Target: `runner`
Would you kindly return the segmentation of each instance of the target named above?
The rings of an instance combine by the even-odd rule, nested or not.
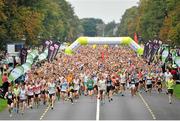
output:
[[[18,84],[15,84],[13,94],[14,92],[14,109],[16,113],[19,113],[19,100],[20,88]]]
[[[152,86],[152,76],[150,72],[149,72],[147,77],[146,84],[146,92],[150,92],[149,93],[151,96]]]
[[[41,79],[41,97],[44,105],[46,105],[47,99],[47,85],[44,79],[42,77]]]
[[[20,94],[19,95],[20,103],[20,107],[22,115],[23,115],[26,107],[27,95],[27,89],[25,88],[25,84],[21,84]]]
[[[93,76],[92,76],[88,79],[87,84],[88,94],[91,98],[92,100],[93,93],[93,89],[94,81],[92,80],[93,78]]]
[[[11,116],[12,118],[12,112],[14,105],[13,100],[14,102],[14,95],[12,91],[12,88],[10,87],[9,86],[8,91],[5,95],[6,96],[4,96],[6,100],[7,98],[8,109],[10,118]]]
[[[93,85],[94,83],[93,88],[93,92],[96,97],[98,96],[98,91],[97,80],[98,82],[97,72],[94,72],[93,77],[93,82],[94,80]]]
[[[114,100],[113,99],[113,97],[112,99],[113,93],[113,83],[111,79],[110,75],[108,75],[106,82],[107,87],[106,88],[109,101],[109,102]]]
[[[79,92],[80,86],[80,82],[77,76],[76,76],[74,80],[73,79],[74,87],[74,94],[75,102],[77,102],[77,100],[79,97]]]
[[[28,84],[27,89],[28,103],[28,109],[30,107],[32,110],[34,103],[34,85],[32,81],[32,79]]]
[[[61,84],[60,88],[61,86],[61,95],[63,102],[64,102],[67,96],[68,86],[67,80],[63,77],[62,76]]]
[[[56,86],[54,82],[54,81],[53,77],[52,80],[51,78],[48,84],[48,91],[49,97],[48,95],[49,100],[49,104],[51,107],[51,109],[54,109],[54,104],[56,96],[55,97],[56,90]]]
[[[132,74],[128,77],[130,77],[130,82],[129,83],[131,91],[131,96],[135,96],[135,87],[136,89],[135,84],[135,80],[133,74]]]
[[[105,78],[101,75],[99,80],[98,83],[99,97],[100,100],[104,105],[105,101],[105,94],[106,86],[106,82]]]
[[[126,83],[126,71],[125,71],[121,73],[120,76],[120,84],[121,84],[120,88],[121,92],[121,96],[124,96],[125,87]]]
[[[41,97],[40,92],[41,94],[41,86],[39,81],[38,79],[35,83],[34,89],[35,99],[35,104],[38,109],[39,106],[39,102]]]
[[[175,84],[175,80],[174,82],[173,77],[172,75],[169,80],[166,81],[166,85],[168,92],[169,100],[169,104],[172,104],[172,97]]]
[[[69,84],[69,98],[72,104],[73,104],[74,100],[73,102],[74,94],[74,84],[75,83],[71,82]]]

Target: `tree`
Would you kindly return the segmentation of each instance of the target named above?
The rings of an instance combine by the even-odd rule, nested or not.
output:
[[[156,35],[157,36],[165,42],[171,38],[174,43],[179,44],[179,39],[178,35],[180,19],[180,1],[178,0],[140,0],[138,6],[127,9],[122,17],[119,27],[118,31],[118,35],[125,36],[132,36],[134,32],[140,33],[144,39],[145,40],[153,39]]]
[[[84,36],[97,36],[98,34],[98,28],[99,30],[98,25],[103,25],[104,23],[101,19],[89,18],[85,18],[80,20],[81,21],[81,25],[82,25],[84,31],[83,32]]]

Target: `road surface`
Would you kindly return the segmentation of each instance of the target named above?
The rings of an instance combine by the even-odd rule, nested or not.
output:
[[[105,104],[103,104],[96,99],[92,99],[89,97],[81,96],[79,100],[73,104],[69,102],[56,101],[55,107],[52,111],[49,107],[42,105],[37,109],[36,108],[32,109],[27,109],[24,115],[16,114],[14,114],[11,118],[9,117],[7,109],[4,111],[0,113],[0,119],[3,120],[11,119],[12,121],[13,119],[20,120],[179,120],[180,118],[179,111],[180,113],[180,100],[173,98],[173,103],[171,104],[168,103],[168,96],[165,94],[157,94],[159,93],[153,91],[152,95],[148,95],[147,93],[138,93],[135,97],[131,97],[129,91],[126,91],[125,96],[123,97],[119,95],[115,95],[112,102],[108,102],[108,100],[105,101]]]

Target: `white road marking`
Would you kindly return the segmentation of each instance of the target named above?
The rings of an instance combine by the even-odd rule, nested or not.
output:
[[[42,119],[48,111],[50,107],[49,105],[45,110],[41,117],[40,118],[41,121]]]
[[[99,116],[100,112],[100,101],[101,100],[97,99],[97,103],[96,116],[96,121],[99,121],[99,118],[100,114]]]
[[[156,118],[153,112],[146,101],[144,99],[140,93],[138,93],[143,102],[150,113],[154,121],[155,119],[156,121]]]

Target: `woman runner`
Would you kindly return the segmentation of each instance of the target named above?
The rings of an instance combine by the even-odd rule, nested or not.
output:
[[[52,78],[48,84],[48,88],[49,100],[49,104],[51,107],[52,110],[54,107],[55,98],[56,96],[55,97],[56,90],[56,86],[53,79]]]
[[[14,99],[14,95],[12,91],[12,89],[10,86],[8,89],[8,93],[7,91],[4,97],[5,97],[6,100],[7,98],[8,109],[10,118],[11,116],[12,118],[12,114],[13,106],[14,106],[13,103]]]

